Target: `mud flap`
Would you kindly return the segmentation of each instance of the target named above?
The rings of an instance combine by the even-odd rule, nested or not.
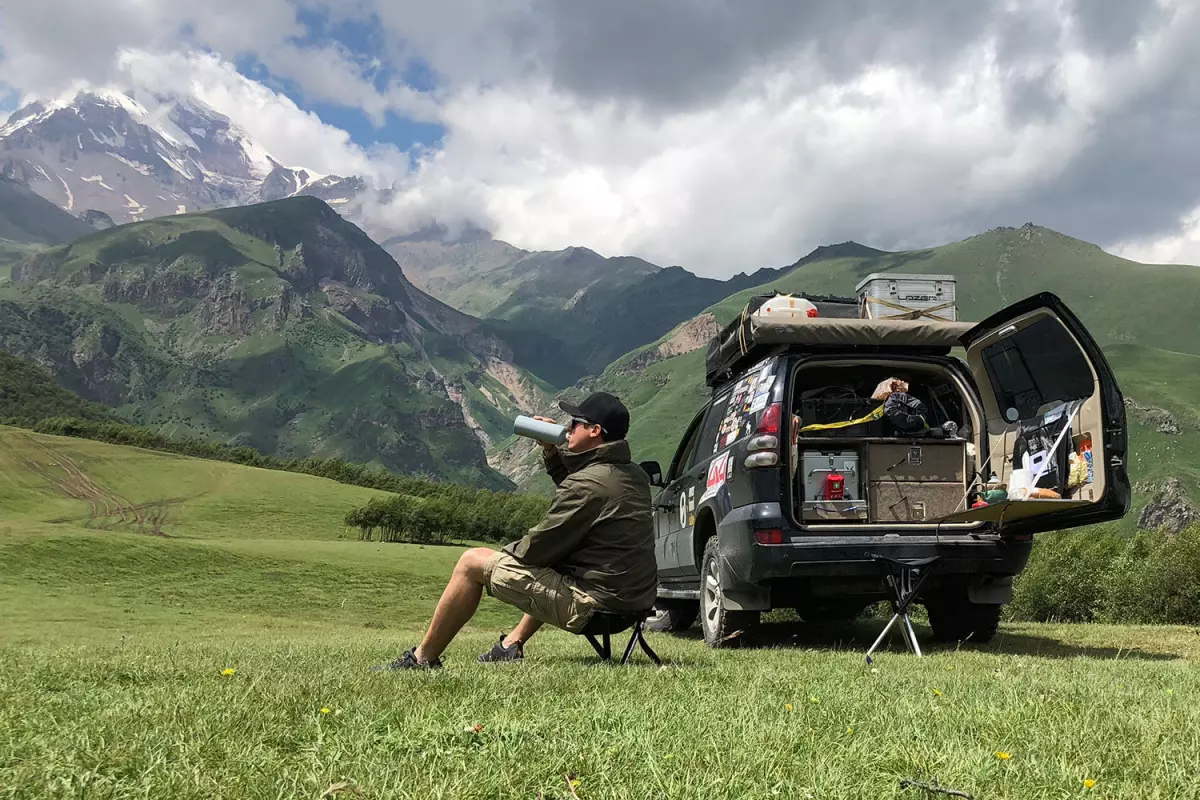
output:
[[[974,578],[968,586],[968,598],[971,603],[980,604],[1005,604],[1011,602],[1013,595],[1013,576],[1006,576],[983,575]]]
[[[723,592],[725,609],[739,611],[766,611],[771,609],[769,589],[764,587],[753,587],[749,589],[740,589]]]

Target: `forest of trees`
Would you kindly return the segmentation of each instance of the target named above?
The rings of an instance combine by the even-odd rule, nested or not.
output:
[[[492,493],[458,497],[449,492],[441,496],[416,497],[399,495],[384,499],[374,499],[367,504],[348,513],[345,519],[346,525],[360,529],[360,539],[371,540],[377,533],[380,541],[443,544],[466,539],[491,542],[505,542],[518,539],[543,518],[548,507],[548,501],[539,497],[513,493]]]

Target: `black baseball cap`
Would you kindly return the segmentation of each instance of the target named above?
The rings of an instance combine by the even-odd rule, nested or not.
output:
[[[616,396],[605,392],[595,392],[576,405],[565,402],[559,402],[560,409],[573,417],[585,420],[588,422],[600,425],[606,440],[615,440],[624,439],[628,432],[630,420],[628,410]]]

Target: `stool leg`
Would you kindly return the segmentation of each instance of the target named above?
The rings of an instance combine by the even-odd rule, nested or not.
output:
[[[907,651],[912,652],[913,650],[913,644],[909,634],[909,629],[907,623],[907,613],[905,612],[899,616],[899,629]]]
[[[585,636],[598,655],[603,660],[608,660],[608,656],[605,651],[605,650],[596,639],[594,635],[590,634],[586,634]]]
[[[623,656],[621,661],[621,665],[625,665],[629,663],[635,646],[638,640],[638,629],[636,625],[631,635]]]
[[[873,652],[877,649],[891,628],[895,623],[899,617],[899,614],[894,614],[871,647],[867,652],[868,659]]]
[[[637,633],[637,638],[642,648],[653,662],[658,666],[662,666],[661,660],[648,644],[644,636],[642,627],[640,625]]]
[[[911,648],[918,657],[922,657],[922,653],[909,617],[906,612],[904,619],[904,621],[907,631],[907,635],[911,645]]]

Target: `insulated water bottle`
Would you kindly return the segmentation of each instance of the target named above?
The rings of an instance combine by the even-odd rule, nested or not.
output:
[[[568,437],[568,430],[561,425],[541,421],[525,415],[519,415],[514,422],[514,433],[521,436],[556,445],[565,443]]]

